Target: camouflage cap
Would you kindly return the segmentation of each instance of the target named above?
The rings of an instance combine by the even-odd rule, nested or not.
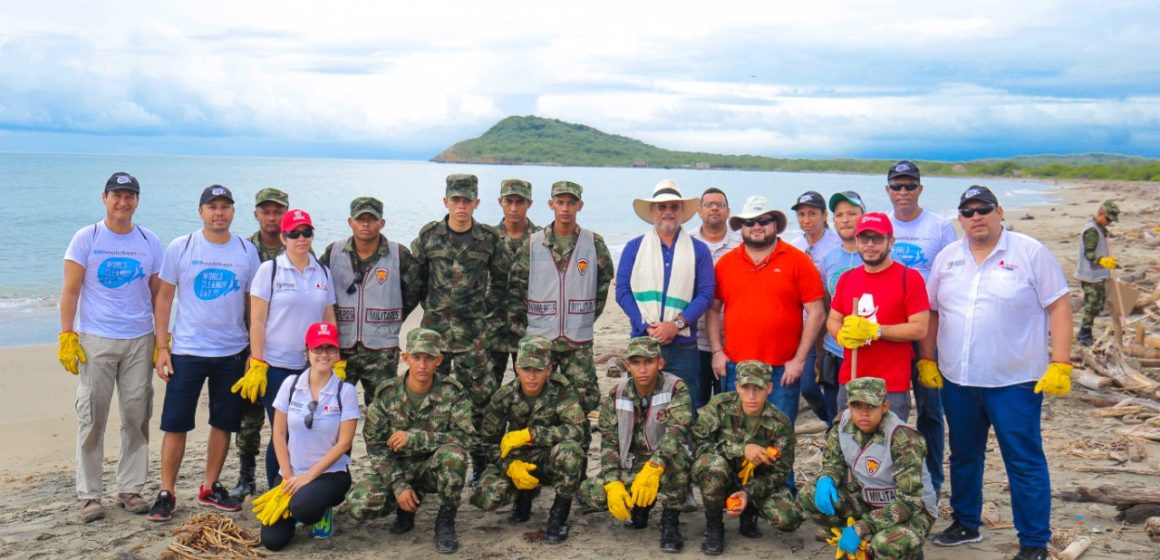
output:
[[[1120,211],[1117,204],[1111,200],[1107,200],[1101,205],[1101,209],[1111,222],[1118,221]]]
[[[506,179],[501,182],[500,195],[501,198],[506,196],[513,195],[519,196],[527,200],[532,200],[532,185],[527,181],[520,179]]]
[[[850,381],[847,385],[848,399],[849,403],[860,402],[872,406],[880,406],[886,398],[887,393],[885,381],[881,378],[869,377],[861,377]]]
[[[472,200],[478,199],[478,180],[475,175],[467,174],[452,174],[447,176],[446,181],[446,185],[445,196],[449,198],[458,196]]]
[[[552,345],[550,341],[542,336],[534,335],[526,335],[518,341],[518,353],[515,362],[515,366],[525,368],[538,369],[536,370],[547,368],[551,363],[551,353]]]
[[[350,207],[350,217],[356,218],[363,214],[370,213],[378,219],[383,219],[383,203],[374,197],[359,197],[352,201]]]
[[[771,365],[755,360],[748,360],[736,364],[736,386],[753,385],[763,388],[768,387],[771,381],[772,373]]]
[[[564,180],[566,181],[558,181],[553,184],[551,190],[551,197],[568,194],[573,196],[582,201],[582,194],[583,190],[582,186],[574,182]]]
[[[648,336],[643,336],[634,338],[629,341],[625,358],[640,357],[656,357],[660,356],[660,345],[658,340]]]
[[[446,349],[446,347],[443,336],[437,332],[429,329],[419,328],[414,328],[407,335],[407,352],[410,354],[424,353],[432,356],[441,356]]]
[[[275,188],[266,188],[259,190],[255,196],[255,207],[266,202],[274,202],[279,204],[286,208],[289,208],[289,198],[287,193]]]

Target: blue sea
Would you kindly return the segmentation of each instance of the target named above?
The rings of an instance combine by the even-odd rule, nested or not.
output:
[[[369,195],[385,201],[386,236],[409,244],[424,223],[443,217],[442,196],[446,174],[471,172],[479,177],[482,203],[475,217],[486,223],[497,223],[502,216],[497,201],[500,180],[517,177],[531,181],[536,200],[528,216],[541,226],[551,220],[546,193],[552,181],[567,179],[581,184],[585,190],[581,224],[603,235],[615,257],[624,243],[648,228],[631,210],[631,199],[650,196],[652,185],[664,178],[676,180],[687,196],[698,196],[706,187],[719,186],[728,193],[732,209],[739,212],[747,195],[762,194],[790,216],[789,240],[798,234],[789,208],[801,192],[814,189],[826,196],[845,189],[858,191],[871,209],[889,209],[884,175],[829,174],[705,170],[439,164],[421,161],[88,155],[0,154],[0,178],[7,203],[0,207],[0,223],[10,231],[0,251],[0,346],[54,342],[59,326],[57,308],[61,284],[64,251],[75,230],[104,218],[101,196],[105,180],[115,171],[129,171],[141,181],[142,194],[135,221],[157,232],[165,246],[176,237],[202,227],[197,212],[200,191],[214,183],[230,187],[239,203],[233,231],[248,237],[256,228],[249,202],[258,190],[271,185],[290,193],[292,207],[306,209],[313,217],[318,233],[315,247],[350,235],[346,220],[352,198]],[[961,191],[979,181],[993,189],[1007,209],[1014,209],[1051,201],[1054,189],[1050,184],[1010,180],[929,177],[924,180],[923,208],[952,217]],[[691,230],[700,224],[695,217],[686,227]]]

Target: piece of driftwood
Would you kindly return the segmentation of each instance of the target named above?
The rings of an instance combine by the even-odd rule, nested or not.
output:
[[[1141,468],[1131,467],[1082,465],[1074,468],[1075,471],[1081,472],[1099,474],[1131,474],[1160,476],[1160,471],[1153,468]]]
[[[1129,415],[1138,414],[1144,411],[1146,407],[1138,406],[1115,406],[1107,408],[1089,410],[1084,412],[1085,415],[1091,417],[1120,417]]]
[[[1145,530],[1149,537],[1154,542],[1160,542],[1160,517],[1151,517],[1145,520]]]
[[[1124,348],[1124,354],[1131,357],[1150,359],[1156,359],[1160,358],[1160,348],[1152,347],[1136,344],[1130,344]]]
[[[1118,512],[1115,517],[1116,521],[1132,524],[1138,524],[1143,523],[1149,518],[1156,517],[1160,517],[1160,504],[1139,504],[1131,506],[1118,508]]]
[[[1130,486],[1099,485],[1101,486],[1080,486],[1073,492],[1062,492],[1060,497],[1066,501],[1093,502],[1121,506],[1130,506],[1138,504],[1160,504],[1160,488],[1150,487]]]
[[[1061,552],[1058,557],[1059,560],[1076,560],[1085,553],[1091,544],[1092,540],[1090,537],[1081,537],[1074,541]]]
[[[1073,377],[1073,381],[1087,388],[1095,390],[1102,390],[1106,389],[1112,385],[1113,381],[1109,378],[1086,371],[1081,370]]]
[[[1149,426],[1145,424],[1129,428],[1115,430],[1117,433],[1123,435],[1130,437],[1143,439],[1160,442],[1160,429]]]

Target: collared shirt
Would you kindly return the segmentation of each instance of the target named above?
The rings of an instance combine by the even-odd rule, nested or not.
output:
[[[707,246],[701,241],[692,239],[695,261],[695,271],[693,296],[689,304],[681,314],[690,324],[690,336],[675,336],[671,343],[677,344],[697,342],[697,322],[712,303],[715,283],[712,257]],[[631,327],[630,337],[644,336],[648,325],[643,320],[632,291],[631,283],[632,271],[644,235],[629,240],[622,253],[616,274],[616,300],[629,319]],[[687,233],[680,229],[671,246],[661,243],[664,272],[664,284],[662,298],[667,298],[675,246],[680,235]]]
[[[341,422],[360,418],[357,392],[353,384],[341,382],[333,373],[325,386],[321,389],[314,409],[311,427],[307,428],[305,419],[310,412],[310,403],[314,401],[309,388],[309,368],[301,374],[287,378],[279,389],[272,407],[287,414],[288,448],[293,475],[299,475],[309,470],[331,450],[338,441]],[[347,471],[351,457],[344,454],[324,471],[325,473]],[[281,473],[285,478],[288,473]]]
[[[1047,247],[1029,236],[1004,230],[992,252],[977,266],[965,237],[952,243],[936,259],[927,285],[931,308],[939,317],[937,342],[940,371],[947,379],[959,385],[979,387],[1002,387],[1038,380],[1049,364],[1047,306],[1068,294],[1068,286],[1060,265]]]
[[[250,290],[250,294],[269,303],[264,342],[264,359],[272,366],[295,369],[306,367],[305,334],[311,324],[322,320],[325,308],[335,304],[336,298],[330,276],[312,255],[304,271],[300,272],[291,264],[287,255],[281,254],[273,260],[262,263],[254,277]],[[270,269],[276,265],[276,272]]]
[[[823,234],[819,240],[811,246],[808,239],[804,234],[791,242],[792,245],[806,253],[814,263],[817,268],[821,269],[821,261],[826,254],[835,247],[841,246],[842,242],[840,236],[832,229],[827,227],[823,230]]]
[[[692,238],[700,240],[706,244],[710,251],[714,265],[719,261],[722,256],[742,244],[742,239],[739,232],[726,227],[726,234],[721,240],[714,242],[705,239],[700,228],[695,229],[690,235]],[[697,344],[700,351],[708,352],[712,350],[708,334],[705,317],[703,315],[697,323]]]
[[[932,264],[939,253],[957,238],[955,231],[949,220],[929,210],[922,209],[918,217],[910,221],[901,221],[895,217],[893,210],[886,213],[892,223],[895,241],[891,254],[893,259],[907,266],[915,269],[926,279],[930,275]]]

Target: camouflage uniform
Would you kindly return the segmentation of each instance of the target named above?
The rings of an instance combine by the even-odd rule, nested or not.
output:
[[[579,444],[587,423],[585,414],[567,380],[553,372],[537,397],[530,399],[524,396],[518,379],[499,388],[484,413],[479,437],[486,448],[488,465],[470,502],[474,505],[488,511],[510,503],[515,494],[513,484],[506,472],[512,461],[519,460],[537,465],[533,475],[544,484],[551,484],[558,498],[573,499],[586,461],[586,450]],[[543,337],[529,335],[520,340],[518,366],[540,369],[549,366],[551,358],[551,343]],[[512,450],[506,458],[501,458],[499,442],[507,432],[525,429],[530,429],[532,440],[529,445]]]
[[[1095,319],[1103,310],[1106,300],[1106,286],[1104,282],[1090,282],[1080,281],[1084,298],[1080,328],[1089,337]],[[1089,227],[1084,230],[1081,236],[1082,248],[1082,257],[1087,260],[1090,266],[1099,270],[1098,262],[1101,256],[1097,251],[1101,234],[1106,238],[1107,232],[1106,227],[1097,223],[1094,227]],[[1119,209],[1115,202],[1109,200],[1102,204],[1100,210],[1110,221],[1118,221]],[[1100,228],[1099,233],[1095,228]]]
[[[499,295],[491,330],[492,338],[489,344],[489,350],[493,370],[497,383],[501,383],[507,368],[509,354],[514,360],[518,347],[518,342],[526,333],[527,324],[526,303],[517,290],[512,289],[513,283],[513,269],[509,268],[505,274],[503,282],[506,289]],[[509,255],[516,255],[527,242],[530,236],[541,229],[529,220],[527,228],[520,237],[512,239],[505,234],[505,221],[502,219],[495,227],[501,238]],[[527,200],[531,200],[531,183],[518,179],[509,179],[501,182],[500,198],[511,195],[520,196]]]
[[[716,394],[700,411],[691,433],[696,450],[696,459],[692,468],[693,477],[701,490],[705,510],[720,510],[729,496],[736,491],[745,490],[749,497],[749,503],[759,514],[781,530],[793,531],[803,522],[802,514],[786,483],[793,466],[796,438],[788,417],[771,405],[765,405],[754,427],[748,427],[739,394],[732,392]],[[758,466],[747,484],[743,485],[738,477],[745,461],[744,451],[747,444],[776,447],[782,454],[773,464]],[[770,379],[769,365],[754,361],[738,363],[738,385],[752,384],[767,387]]]
[[[816,482],[804,486],[799,493],[799,502],[810,519],[827,528],[845,528],[847,516],[856,519],[855,529],[862,538],[869,538],[868,551],[872,557],[908,560],[918,556],[935,519],[924,509],[922,474],[926,445],[922,435],[911,427],[903,425],[894,432],[891,444],[896,499],[885,506],[874,508],[863,500],[860,486],[851,474],[839,442],[839,429],[832,429],[828,435],[819,478],[828,477],[835,481],[840,501],[835,507],[836,516],[828,516],[819,512],[815,504]],[[860,378],[847,385],[851,402],[881,403],[885,396],[885,382],[876,378]],[[884,441],[883,427],[887,421],[885,415],[879,428],[872,434],[862,433],[852,421],[842,429],[852,434],[856,443],[863,446],[875,441]]]
[[[405,375],[385,380],[375,400],[367,409],[364,432],[368,455],[368,463],[363,479],[352,488],[347,497],[352,518],[364,519],[380,517],[394,511],[396,495],[411,487],[416,493],[437,493],[440,507],[458,508],[469,460],[467,449],[473,445],[476,435],[470,419],[470,404],[463,392],[463,388],[453,377],[437,375],[423,403],[415,407],[408,395]],[[442,354],[442,339],[436,332],[425,329],[414,329],[408,336],[408,352],[436,355]],[[396,453],[385,444],[395,431],[407,432],[406,445]]]

